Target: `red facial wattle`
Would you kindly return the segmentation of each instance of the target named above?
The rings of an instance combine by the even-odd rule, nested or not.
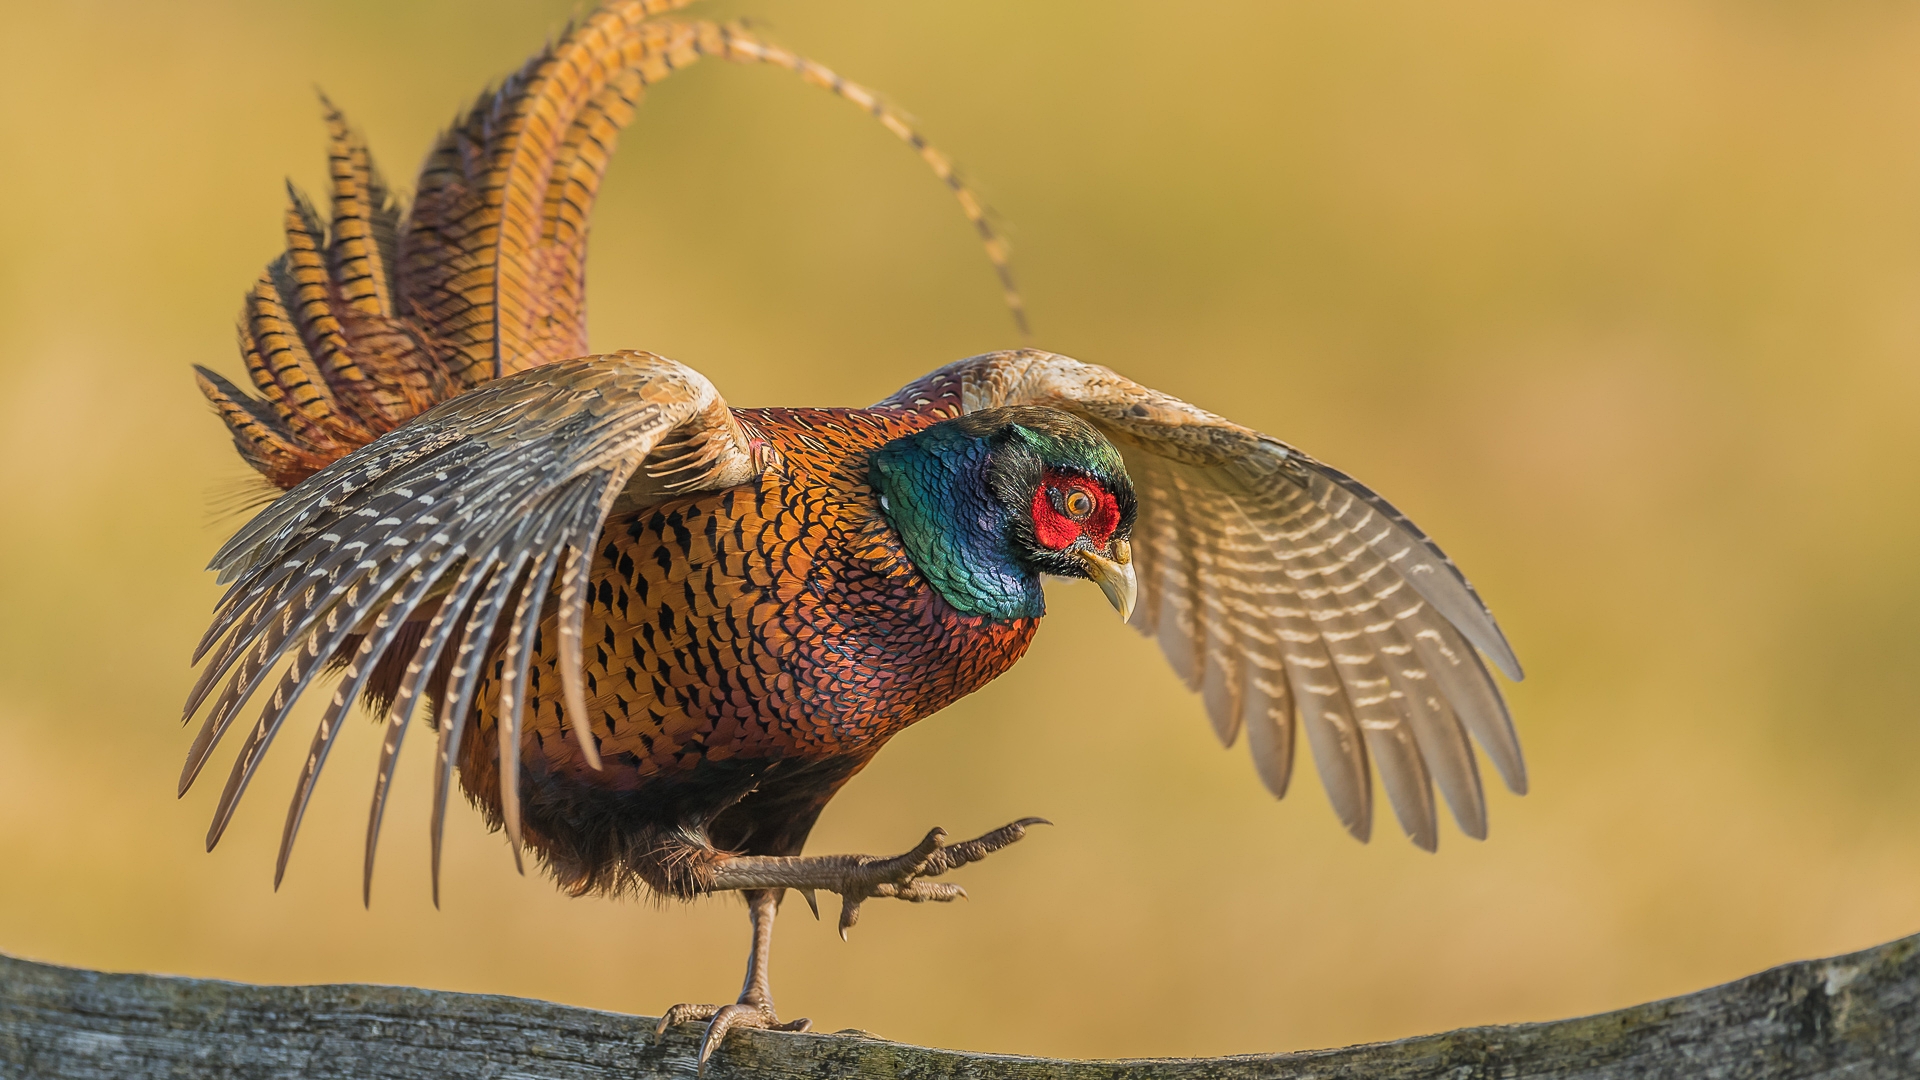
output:
[[[1115,497],[1098,483],[1087,478],[1048,470],[1034,496],[1032,514],[1036,537],[1043,546],[1055,550],[1065,550],[1085,536],[1096,548],[1106,548],[1121,518]],[[1083,493],[1091,502],[1091,510],[1082,517],[1076,518],[1062,511],[1076,492]]]

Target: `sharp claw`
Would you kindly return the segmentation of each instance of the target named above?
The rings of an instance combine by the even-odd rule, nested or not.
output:
[[[711,1028],[709,1033],[703,1037],[698,1053],[696,1069],[696,1077],[704,1077],[708,1061],[717,1043],[712,1037]]]
[[[710,1019],[718,1013],[720,1007],[683,1004],[672,1005],[660,1018],[654,1032],[656,1040],[664,1036],[669,1027],[682,1023],[700,1020]]]
[[[947,834],[943,828],[934,827],[913,850],[907,853],[906,860],[914,868],[910,873],[915,874],[944,847]]]
[[[697,1075],[703,1075],[707,1062],[731,1025],[722,1023],[722,1014],[716,1014],[702,1038],[697,1057]]]
[[[848,930],[857,923],[861,904],[861,898],[853,894],[849,894],[842,897],[842,906],[838,924],[839,934],[843,941],[848,941]]]
[[[921,870],[927,876],[935,876],[955,868],[975,862],[1022,839],[1028,827],[1034,824],[1052,824],[1044,819],[1029,816],[972,839],[940,848]]]
[[[804,1018],[788,1023],[779,1023],[770,1005],[737,1003],[715,1009],[701,1041],[698,1054],[697,1075],[703,1075],[708,1059],[735,1027],[755,1028],[764,1030],[796,1032],[809,1030],[811,1024],[809,1019]]]
[[[849,930],[858,923],[862,902],[870,898],[896,898],[916,902],[948,902],[969,896],[962,886],[924,880],[976,861],[1021,839],[1029,826],[1052,823],[1043,817],[1026,817],[968,841],[948,845],[945,829],[935,827],[911,851],[889,858],[857,857],[847,877],[826,887],[842,897],[837,930],[843,941],[849,940]],[[817,920],[821,917],[815,889],[789,886],[802,895]]]

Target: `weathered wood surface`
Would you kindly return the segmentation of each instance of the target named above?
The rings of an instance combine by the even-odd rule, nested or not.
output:
[[[1282,1078],[1289,1080],[1502,1080],[1538,1077],[1592,1079],[1920,1078],[1920,934],[1852,955],[1787,965],[1719,987],[1601,1015],[1554,1022],[1479,1028],[1344,1049],[1210,1059],[1062,1061],[926,1049],[860,1035],[735,1033],[710,1063],[708,1077],[1089,1080],[1146,1075],[1211,1080]],[[189,1077],[248,1078],[647,1078],[693,1075],[697,1025],[652,1039],[652,1020],[514,998],[359,985],[276,987],[70,969],[0,957],[0,1077],[11,1080]]]

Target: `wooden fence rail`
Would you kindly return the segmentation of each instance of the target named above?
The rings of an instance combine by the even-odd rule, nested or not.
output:
[[[1740,1080],[1920,1078],[1920,934],[1855,954],[1792,964],[1693,994],[1579,1019],[1479,1028],[1334,1050],[1206,1059],[1065,1061],[920,1048],[858,1034],[781,1034],[753,1031],[732,1034],[710,1064],[707,1077],[1084,1080],[1153,1075],[1203,1080],[1520,1080],[1524,1078]],[[150,1078],[513,1078],[600,1078],[632,1080],[693,1076],[698,1026],[682,1027],[656,1042],[650,1019],[514,998],[359,985],[279,987],[146,975],[108,974],[0,957],[0,1079],[143,1080]]]

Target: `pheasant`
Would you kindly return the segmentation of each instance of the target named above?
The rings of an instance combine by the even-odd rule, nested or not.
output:
[[[435,903],[447,802],[455,786],[572,895],[644,892],[678,900],[739,891],[753,924],[746,984],[735,1004],[672,1006],[660,1026],[706,1019],[702,1063],[735,1027],[805,1029],[779,1020],[767,978],[774,915],[786,891],[837,894],[843,937],[867,900],[948,901],[964,894],[941,876],[1020,840],[1036,817],[957,843],[937,828],[896,857],[802,854],[823,806],[896,734],[1009,670],[1038,630],[1045,576],[1093,581],[1132,627],[1156,638],[1227,746],[1244,734],[1259,776],[1276,797],[1287,791],[1300,728],[1335,810],[1355,838],[1370,836],[1374,769],[1403,831],[1422,849],[1437,846],[1436,784],[1464,834],[1484,838],[1487,812],[1470,736],[1516,793],[1526,776],[1510,716],[1483,658],[1518,680],[1515,656],[1477,592],[1431,540],[1376,493],[1297,449],[1095,365],[1026,348],[949,363],[869,409],[731,409],[698,371],[646,351],[588,355],[583,307],[587,218],[618,134],[647,86],[704,57],[776,64],[854,103],[910,144],[952,190],[983,240],[1018,317],[1004,245],[949,161],[874,93],[737,27],[672,16],[691,0],[618,0],[596,9],[458,119],[430,152],[409,206],[399,201],[342,115],[329,104],[330,219],[292,190],[284,250],[246,297],[239,342],[254,394],[201,367],[197,377],[244,459],[283,492],[213,556],[225,593],[193,660],[206,662],[184,714],[206,714],[179,781],[183,795],[249,701],[266,698],[238,753],[206,839],[211,850],[291,708],[325,670],[340,671],[297,781],[276,863],[276,888],[320,770],[352,706],[365,701],[384,725],[364,850],[365,898],[395,762],[416,709],[436,736],[432,864]]]

